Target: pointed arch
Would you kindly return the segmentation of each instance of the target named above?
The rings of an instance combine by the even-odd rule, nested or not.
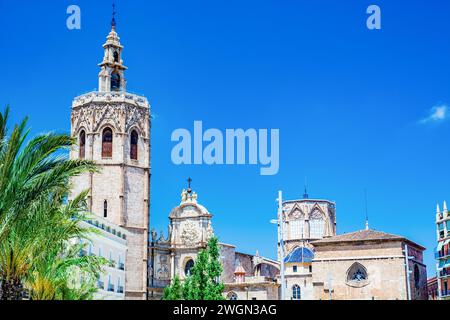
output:
[[[299,285],[297,284],[296,284],[292,286],[292,300],[301,300],[301,289]]]
[[[121,77],[119,73],[120,72],[114,71],[111,75],[111,91],[120,91],[121,85]]]
[[[238,297],[236,293],[232,291],[228,293],[227,296],[227,300],[233,301],[238,300]]]
[[[81,159],[85,159],[86,151],[86,135],[85,130],[81,130],[79,136],[79,158]]]
[[[113,132],[111,128],[109,127],[105,127],[102,132],[102,158],[112,158],[113,150]]]
[[[130,159],[134,160],[138,160],[138,146],[139,136],[136,130],[132,130],[130,136]]]
[[[350,286],[361,287],[367,285],[369,281],[368,273],[366,268],[360,263],[358,262],[354,262],[350,267],[347,272],[347,284],[352,285]]]
[[[322,239],[325,233],[325,228],[326,216],[325,214],[320,207],[316,203],[309,214],[310,237],[312,239]]]

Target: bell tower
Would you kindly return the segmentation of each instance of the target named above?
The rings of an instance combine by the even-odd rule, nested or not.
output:
[[[122,58],[123,48],[116,30],[115,9],[111,25],[111,30],[103,47],[104,51],[103,61],[99,65],[100,69],[98,90],[77,97],[73,100],[71,118],[71,132],[73,137],[77,139],[79,145],[71,151],[71,159],[92,159],[98,166],[101,172],[79,176],[73,179],[73,197],[84,190],[89,190],[89,208],[92,213],[126,229],[129,233],[127,239],[127,252],[125,268],[125,299],[145,299],[147,290],[147,257],[150,197],[150,130],[151,126],[150,105],[145,97],[126,92],[125,69]]]
[[[126,81],[124,75],[124,71],[128,69],[123,65],[122,55],[123,47],[120,42],[120,39],[116,31],[115,11],[115,7],[113,4],[113,16],[111,24],[111,30],[107,37],[107,42],[103,45],[104,51],[103,61],[98,65],[102,68],[99,74],[99,92],[126,91]]]

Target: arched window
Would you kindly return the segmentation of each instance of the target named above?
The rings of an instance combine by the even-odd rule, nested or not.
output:
[[[313,212],[311,214],[309,223],[310,225],[310,238],[315,239],[319,239],[323,238],[324,233],[324,229],[325,223],[323,215],[316,207]]]
[[[229,294],[228,292],[227,299],[228,300],[233,301],[238,300],[238,297],[236,293],[234,292],[230,292]]]
[[[366,282],[367,282],[368,278],[367,272],[364,266],[359,263],[354,263],[349,269],[347,276],[347,282],[355,284],[362,284]]]
[[[84,129],[80,134],[79,137],[79,157],[80,159],[84,159],[85,157],[85,153],[86,137]]]
[[[190,276],[191,275],[191,271],[194,266],[194,261],[191,259],[187,261],[185,265],[184,271],[186,276]]]
[[[415,287],[417,290],[420,286],[420,273],[417,263],[414,267],[414,275]]]
[[[120,76],[117,72],[113,72],[111,76],[111,91],[119,91],[120,89],[120,84],[121,80]]]
[[[112,150],[113,136],[112,131],[110,128],[106,128],[103,130],[102,141],[102,157],[105,158],[112,158]]]
[[[290,228],[290,238],[293,239],[300,239],[304,238],[304,220],[293,220],[289,222]]]
[[[137,160],[138,158],[138,135],[136,131],[134,129],[131,133],[130,142],[130,158],[133,160]]]
[[[103,210],[103,214],[105,218],[107,217],[108,213],[108,204],[106,199],[104,202]]]
[[[301,300],[301,289],[299,285],[295,284],[292,288],[292,299],[295,300]]]
[[[114,59],[114,62],[117,62],[118,64],[119,60],[119,55],[117,51],[114,51],[113,55]]]

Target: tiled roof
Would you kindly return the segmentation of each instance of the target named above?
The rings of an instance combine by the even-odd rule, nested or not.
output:
[[[312,241],[313,245],[318,244],[327,243],[344,242],[361,241],[384,240],[402,240],[406,238],[399,236],[369,229],[370,230],[362,230],[354,232],[339,235],[315,241]]]
[[[303,247],[299,247],[294,250],[285,257],[284,262],[287,263],[293,263],[310,262],[314,259],[314,255],[312,251],[310,249]]]

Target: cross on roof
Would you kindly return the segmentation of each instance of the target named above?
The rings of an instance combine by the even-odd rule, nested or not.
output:
[[[192,192],[191,185],[191,184],[193,180],[189,177],[187,181],[188,183],[188,192],[191,193]]]

